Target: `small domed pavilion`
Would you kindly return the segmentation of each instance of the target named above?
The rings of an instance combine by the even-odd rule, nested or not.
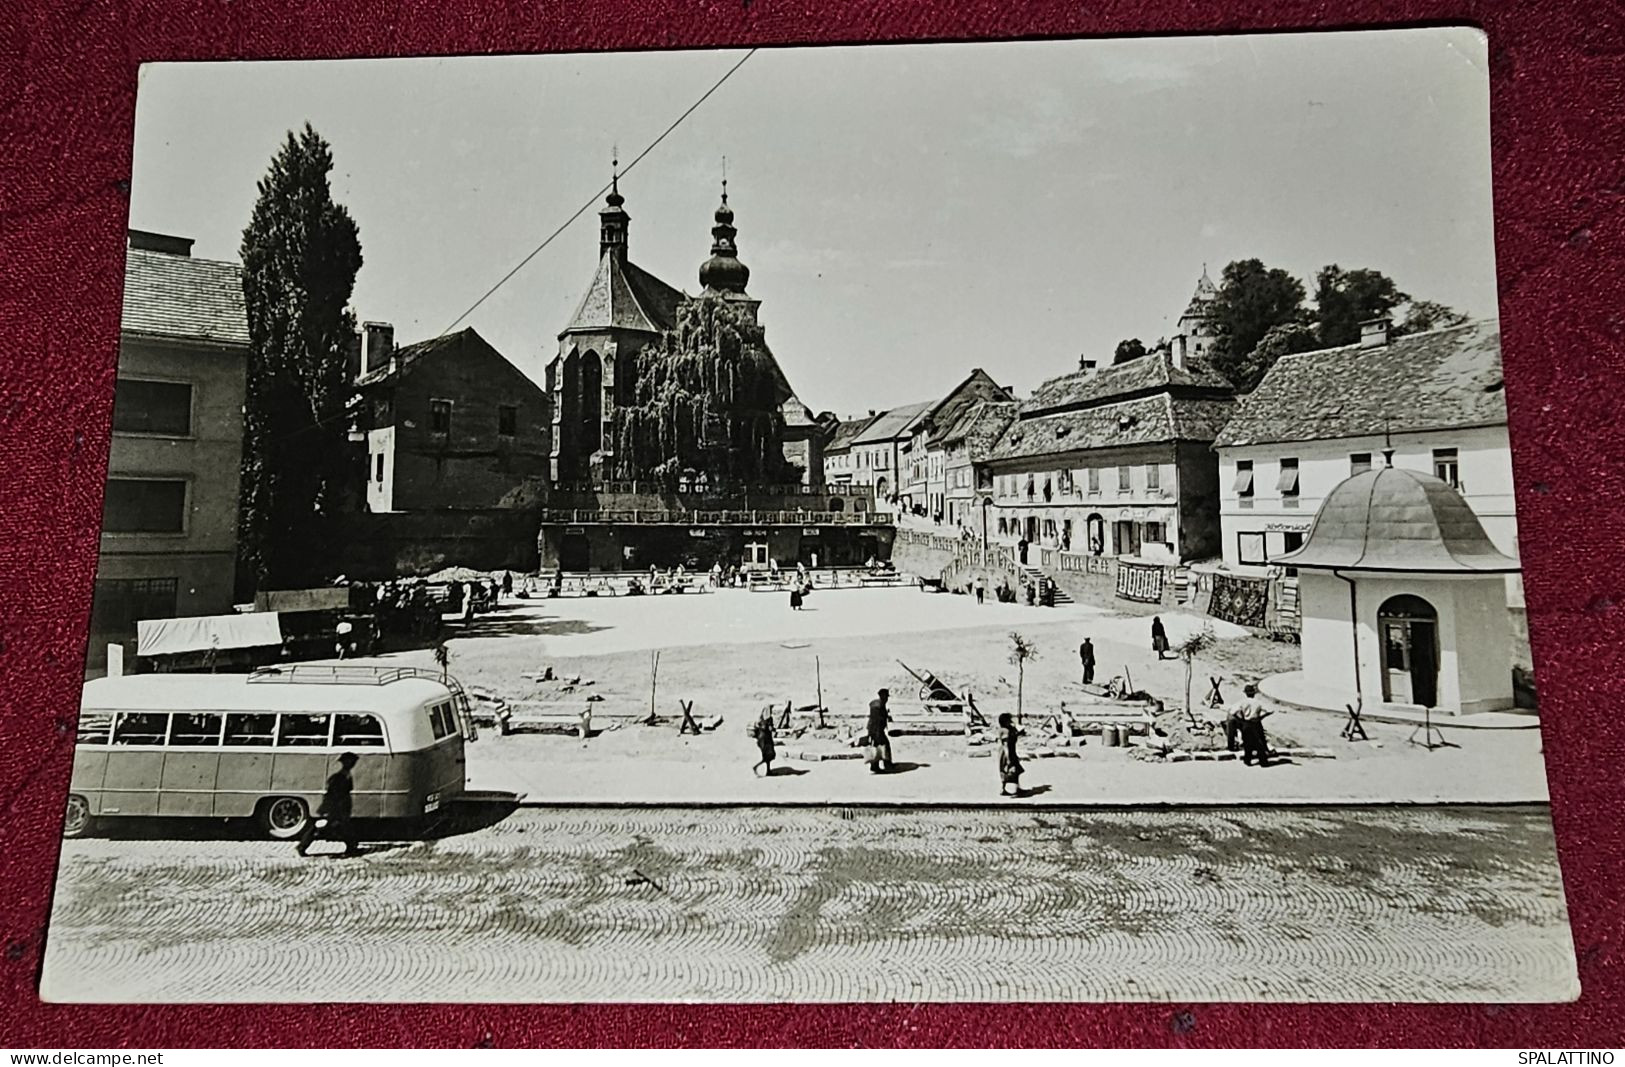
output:
[[[1447,715],[1510,709],[1513,697],[1505,575],[1519,570],[1519,564],[1493,547],[1475,513],[1456,490],[1436,476],[1392,467],[1390,451],[1387,465],[1346,478],[1326,496],[1300,549],[1271,558],[1272,563],[1298,569],[1304,680],[1319,690],[1334,690],[1372,711],[1383,705],[1432,708]]]

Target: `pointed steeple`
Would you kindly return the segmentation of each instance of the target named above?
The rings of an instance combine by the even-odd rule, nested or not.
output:
[[[721,202],[714,215],[712,257],[702,264],[699,273],[700,284],[709,291],[744,293],[749,279],[749,269],[738,259],[735,238],[738,230],[733,226],[734,214],[728,203],[727,180],[723,177]]]
[[[611,189],[606,198],[606,206],[600,212],[600,255],[613,254],[620,262],[626,262],[627,254],[629,216],[622,206],[625,200],[618,192],[618,157],[612,161],[612,178]]]

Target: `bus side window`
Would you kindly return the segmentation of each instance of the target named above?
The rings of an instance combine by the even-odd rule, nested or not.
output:
[[[334,735],[334,745],[342,747],[381,747],[385,744],[381,724],[374,716],[362,714],[340,714],[336,716]]]
[[[88,745],[105,745],[110,741],[112,714],[105,712],[86,712],[82,711],[78,723],[77,743]]]
[[[230,713],[226,717],[223,743],[227,746],[270,746],[273,742],[276,723],[276,715],[269,713]]]
[[[113,743],[119,745],[163,745],[166,739],[169,716],[165,713],[120,713],[115,720],[113,731]]]
[[[218,713],[175,713],[171,735],[170,744],[174,746],[218,746],[220,742],[223,716]]]
[[[277,740],[278,747],[320,747],[328,745],[331,716],[324,714],[289,713],[282,715]]]

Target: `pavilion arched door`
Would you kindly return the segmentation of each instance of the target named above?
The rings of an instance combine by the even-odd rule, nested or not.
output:
[[[1435,707],[1438,697],[1439,648],[1437,610],[1421,597],[1405,594],[1389,598],[1378,610],[1378,627],[1382,658],[1383,697],[1385,701]]]

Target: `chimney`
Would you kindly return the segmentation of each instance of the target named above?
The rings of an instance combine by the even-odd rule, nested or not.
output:
[[[1387,345],[1390,340],[1390,318],[1383,316],[1364,321],[1360,324],[1361,328],[1361,334],[1360,347],[1365,348],[1382,347]]]
[[[368,373],[387,366],[393,369],[394,357],[394,348],[393,325],[382,322],[365,322],[363,326],[364,345],[363,350],[363,373]]]
[[[129,248],[184,257],[190,257],[193,239],[134,229],[128,229],[127,234]]]
[[[1188,336],[1182,333],[1174,336],[1171,347],[1171,358],[1173,367],[1177,369],[1185,369],[1188,356]]]

